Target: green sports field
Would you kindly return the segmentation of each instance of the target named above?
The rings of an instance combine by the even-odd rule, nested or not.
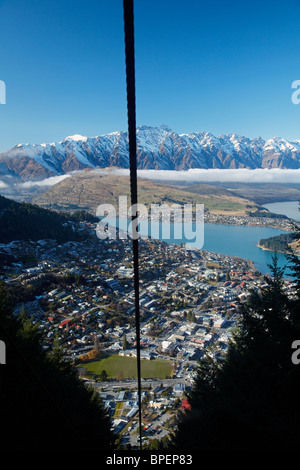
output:
[[[115,355],[108,356],[99,360],[80,364],[79,367],[83,367],[88,371],[89,375],[100,375],[103,370],[106,371],[108,378],[137,378],[137,363],[135,358],[127,357],[123,357],[115,354]],[[155,359],[153,360],[141,360],[141,372],[142,378],[159,378],[163,379],[172,375],[172,361],[160,359]]]

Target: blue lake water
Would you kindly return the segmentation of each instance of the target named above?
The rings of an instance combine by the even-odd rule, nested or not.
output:
[[[272,257],[274,253],[270,251],[263,250],[257,246],[257,242],[261,239],[279,235],[286,232],[276,229],[266,227],[227,225],[209,224],[205,224],[204,249],[211,251],[217,252],[231,256],[236,256],[251,260],[259,271],[263,273],[271,272],[267,264],[272,263]],[[286,266],[287,262],[286,258],[283,253],[278,253],[278,262],[281,267]],[[288,276],[288,269],[284,272]]]
[[[261,239],[286,233],[282,230],[265,227],[230,225],[204,223],[204,242],[202,245],[202,240],[196,237],[196,241],[191,245],[197,248],[202,248],[208,251],[219,253],[226,255],[239,257],[253,261],[256,269],[265,274],[271,272],[268,266],[272,261],[273,252],[264,250],[257,247],[257,243]],[[162,224],[158,222],[152,222],[150,231],[147,221],[140,221],[140,227],[139,232],[143,235],[162,240],[168,243],[185,243],[190,241],[184,237],[179,239],[173,236],[172,229],[168,237],[163,236],[162,229]],[[280,266],[284,267],[288,264],[285,255],[278,252],[278,261]],[[285,276],[289,277],[288,267],[285,271]],[[114,225],[112,220],[109,222]]]
[[[282,214],[287,216],[297,221],[300,221],[299,201],[287,201],[283,202],[277,202],[263,205],[270,211],[276,214]]]

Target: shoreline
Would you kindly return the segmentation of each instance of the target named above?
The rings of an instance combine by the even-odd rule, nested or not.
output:
[[[204,219],[203,224],[208,223],[218,225],[243,226],[249,226],[265,228],[274,228],[272,229],[287,231],[287,232],[292,231],[291,228],[281,224],[275,223],[263,223],[259,220],[256,219],[255,221],[250,220],[245,216],[235,215],[227,216],[222,215],[219,217],[226,217],[226,220],[216,220],[216,215],[210,214],[208,217],[204,215]],[[156,222],[161,222],[160,218],[152,218],[149,216],[145,217],[141,216],[137,216],[140,221]],[[131,223],[131,219],[127,216],[120,216],[116,213],[116,219],[127,220]],[[170,219],[170,223],[182,223],[182,221]],[[291,221],[288,223],[293,223],[294,219],[287,218],[289,219],[278,219],[281,220],[286,220]],[[272,219],[263,218],[264,220],[273,221]],[[194,220],[189,220],[189,219],[185,222],[194,222]],[[238,218],[241,220],[233,220]],[[99,218],[100,223],[102,219]],[[213,217],[212,220],[209,218]]]
[[[259,242],[255,245],[259,248],[265,251],[271,251],[269,252],[279,253],[286,254],[286,251],[277,250],[277,251],[267,248],[262,245],[259,244]]]
[[[279,250],[276,251],[265,247],[259,244],[259,242],[255,245],[259,248],[265,251],[270,251],[270,252],[286,254],[288,253],[287,251],[283,251]],[[300,256],[300,248],[299,250],[295,250],[295,248],[293,251],[295,255]]]

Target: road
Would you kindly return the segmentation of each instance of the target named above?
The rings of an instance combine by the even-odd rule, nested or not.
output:
[[[100,388],[107,391],[113,389],[111,388],[126,389],[137,388],[138,384],[137,380],[127,379],[127,380],[98,382],[96,383],[92,381],[91,382],[96,388]],[[187,383],[185,377],[185,371],[180,372],[180,374],[184,373],[184,376],[177,377],[168,379],[142,379],[141,384],[143,388],[150,387],[155,387],[161,384],[166,387],[168,386],[172,386],[179,383]]]
[[[169,430],[163,427],[169,418],[169,414],[163,413],[165,414],[160,415],[155,419],[152,422],[145,432],[145,443],[147,439],[149,441],[156,438],[160,439],[169,434]],[[133,421],[132,427],[130,431],[123,434],[123,444],[130,443],[132,447],[139,445],[137,439],[139,438],[138,427],[138,418]],[[142,423],[144,425],[143,420]]]

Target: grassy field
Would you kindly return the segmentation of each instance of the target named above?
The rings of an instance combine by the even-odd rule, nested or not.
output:
[[[87,370],[89,375],[100,375],[103,370],[105,370],[109,378],[137,378],[137,364],[135,358],[125,357],[117,355],[112,355],[103,358],[97,361],[93,361],[79,365]],[[159,378],[163,379],[172,375],[172,363],[173,362],[161,359],[157,359],[153,360],[141,360],[141,372],[142,378]]]

